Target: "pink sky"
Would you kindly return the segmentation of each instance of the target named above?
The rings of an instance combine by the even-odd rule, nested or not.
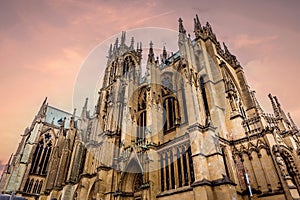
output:
[[[97,45],[108,38],[125,30],[147,27],[159,27],[177,30],[178,18],[182,17],[187,31],[193,35],[193,16],[198,14],[202,23],[210,22],[220,42],[224,41],[232,52],[236,55],[244,68],[249,83],[252,89],[256,90],[258,98],[265,110],[270,111],[270,107],[267,97],[268,92],[278,96],[285,111],[290,111],[296,123],[300,123],[300,94],[298,90],[300,79],[298,79],[300,58],[298,54],[300,37],[299,15],[300,4],[299,0],[271,0],[261,1],[257,0],[247,1],[236,0],[211,2],[202,0],[184,1],[168,1],[156,0],[152,1],[128,0],[123,1],[119,0],[90,0],[86,1],[66,0],[53,0],[49,1],[35,0],[20,1],[12,0],[0,1],[0,90],[1,94],[0,105],[0,164],[7,162],[9,155],[15,151],[21,135],[25,129],[31,122],[38,110],[43,100],[47,95],[49,104],[68,111],[72,112],[72,99],[74,84],[82,63],[92,49]]]

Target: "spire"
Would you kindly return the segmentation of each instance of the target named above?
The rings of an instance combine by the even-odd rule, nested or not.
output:
[[[153,45],[152,40],[149,45],[150,45],[149,49],[148,58],[148,63],[152,63],[156,60],[155,59],[153,48]]]
[[[275,95],[274,97],[279,113],[281,118],[288,124],[289,124],[288,118],[287,117],[284,111],[281,107],[281,104],[280,104],[278,99]]]
[[[46,115],[47,105],[47,97],[45,97],[45,98],[36,117],[38,118],[36,119],[41,119],[42,118]]]
[[[200,37],[202,30],[203,32],[202,27],[197,14],[196,13],[196,17],[194,19],[194,30],[195,36],[196,38]]]
[[[256,111],[257,109],[258,114],[263,113],[263,111],[255,95],[255,91],[251,91],[250,93],[255,105]]]
[[[72,116],[75,118],[77,109],[75,108],[74,108]]]
[[[119,45],[124,46],[125,45],[126,37],[126,32],[124,31],[122,31],[121,38],[121,44]]]
[[[164,64],[166,60],[168,55],[167,54],[166,48],[167,47],[163,46],[162,60],[162,61]]]
[[[114,51],[118,49],[118,47],[119,39],[117,37],[114,45],[114,49],[113,47]]]
[[[108,52],[108,56],[109,58],[112,54],[112,44],[110,44],[110,47]]]
[[[186,34],[186,30],[185,30],[183,25],[183,21],[180,17],[178,21],[179,23],[179,33]]]
[[[130,49],[133,50],[134,48],[134,37],[132,37],[131,40]]]
[[[82,109],[82,112],[81,117],[86,117],[87,115],[87,108],[88,102],[88,98],[86,98],[85,103]]]
[[[224,48],[225,54],[231,55],[231,54],[228,49],[227,45],[223,42],[223,46]]]
[[[277,117],[281,116],[280,115],[278,108],[275,103],[274,101],[274,97],[270,94],[268,96],[271,102],[271,103],[273,110],[275,116]]]

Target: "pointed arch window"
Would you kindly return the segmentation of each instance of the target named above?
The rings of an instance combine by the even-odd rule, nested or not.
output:
[[[28,187],[27,192],[27,193],[31,193],[32,188],[34,181],[34,179],[31,179],[31,180]]]
[[[30,179],[28,178],[26,181],[25,185],[23,189],[23,192],[26,192],[28,188]]]
[[[34,185],[34,187],[32,193],[35,193],[33,194],[37,193],[38,185],[39,185],[39,181],[37,179]]]
[[[44,138],[41,139],[37,146],[33,155],[32,163],[30,173],[33,174],[42,175],[46,175],[47,173],[47,169],[52,149],[52,145],[51,136],[49,133],[45,133],[47,134],[44,134]]]
[[[37,191],[38,194],[42,193],[41,192],[42,187],[43,183],[43,181],[40,181],[39,184]]]
[[[177,121],[179,117],[178,115],[179,115],[178,103],[176,99],[173,97],[169,97],[165,99],[163,103],[163,115],[164,127],[164,131],[167,131],[173,129],[178,122]]]
[[[143,140],[145,139],[146,127],[147,129],[146,124],[147,126],[146,122],[147,118],[146,113],[146,111],[142,111],[140,115],[138,120],[137,133],[137,138],[138,142],[139,140]]]

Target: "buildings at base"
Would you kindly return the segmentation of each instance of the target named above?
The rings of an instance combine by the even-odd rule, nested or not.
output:
[[[264,112],[246,81],[243,69],[235,56],[231,54],[226,45],[222,48],[209,23],[202,27],[197,16],[194,20],[194,39],[187,35],[181,19],[179,21],[178,52],[169,55],[164,47],[159,58],[154,55],[153,44],[150,42],[145,76],[141,77],[142,46],[139,42],[135,49],[133,37],[129,46],[125,43],[126,35],[123,31],[120,41],[117,39],[114,45],[110,47],[103,85],[99,92],[99,98],[94,114],[88,113],[86,100],[80,116],[62,111],[49,105],[45,100],[30,126],[24,133],[16,153],[12,156],[3,173],[0,184],[0,191],[5,194],[14,193],[27,199],[52,200],[56,199],[65,200],[134,200],[201,199],[205,200],[280,199],[299,199],[300,186],[299,131],[289,114],[286,114],[275,96],[269,95],[274,112],[270,114]]]

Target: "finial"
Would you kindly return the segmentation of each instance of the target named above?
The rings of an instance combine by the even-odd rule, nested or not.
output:
[[[275,116],[278,117],[280,116],[279,111],[274,101],[274,97],[270,94],[268,96],[271,102],[271,103],[274,113]]]
[[[179,23],[179,33],[186,34],[186,30],[185,30],[183,25],[183,21],[180,17],[178,21]]]
[[[134,36],[133,38],[132,36],[131,41],[130,49],[134,49]]]
[[[166,48],[167,47],[163,46],[163,63],[167,58],[167,53]]]
[[[142,50],[142,42],[140,42],[140,50]]]
[[[86,97],[84,107],[82,108],[87,108],[88,101],[88,97],[87,99]]]
[[[117,49],[118,47],[119,39],[117,37],[114,45],[114,49]]]
[[[109,58],[112,54],[112,44],[110,44],[110,47],[108,53]]]
[[[78,109],[74,108],[73,113],[73,115],[71,116],[75,117],[76,115],[76,110]]]
[[[122,31],[121,38],[121,46],[124,45],[125,45],[126,37],[126,32],[124,31]]]
[[[153,63],[155,59],[154,54],[153,47],[153,43],[151,40],[149,44],[150,48],[149,46],[148,60],[149,63]]]

